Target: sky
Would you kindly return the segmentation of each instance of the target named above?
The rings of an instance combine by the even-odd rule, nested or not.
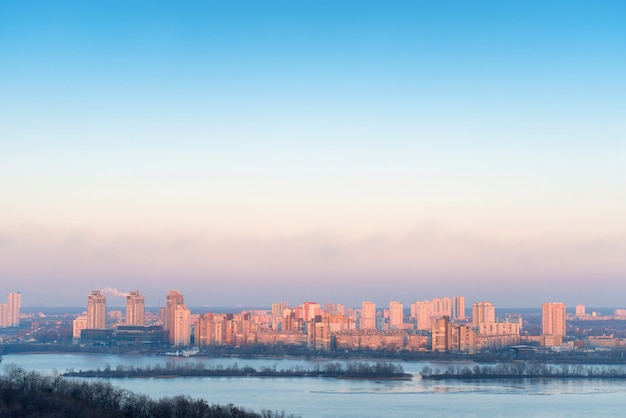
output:
[[[383,306],[394,300],[405,302],[465,294],[467,303],[485,300],[502,307],[538,307],[545,301],[626,308],[626,5],[621,1],[200,1],[19,2],[0,0],[0,295],[20,290],[24,306],[81,306],[92,289],[141,290],[150,306],[163,305],[168,289],[179,289],[190,306],[268,306],[274,301],[358,304],[367,299]],[[109,305],[122,304],[123,298],[109,297]]]

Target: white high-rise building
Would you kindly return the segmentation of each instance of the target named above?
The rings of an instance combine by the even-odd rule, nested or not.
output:
[[[106,296],[99,291],[96,290],[91,292],[88,296],[87,313],[87,329],[106,329]]]
[[[477,302],[472,305],[472,323],[474,327],[478,327],[482,323],[495,323],[495,308],[492,303],[488,302]]]
[[[362,302],[362,306],[360,324],[360,329],[364,330],[367,329],[376,329],[376,306],[373,302],[365,301]]]
[[[437,298],[435,298],[430,302],[431,312],[431,317],[434,319],[443,316],[443,311],[442,306],[441,299]]]
[[[8,304],[6,303],[1,303],[0,306],[0,328],[5,328],[9,326],[9,320],[8,311],[9,313]]]
[[[7,302],[8,308],[8,326],[13,327],[19,326],[20,322],[21,295],[21,293],[17,292],[9,293]]]
[[[176,346],[189,346],[191,342],[190,310],[184,305],[177,305],[174,314],[174,324],[171,341],[172,344]]]
[[[542,341],[544,346],[556,346],[561,345],[563,339],[566,335],[566,307],[564,303],[556,302],[547,302],[542,305]]]
[[[174,345],[180,345],[184,346],[190,344],[191,327],[190,320],[190,310],[185,307],[184,300],[184,296],[177,290],[170,290],[166,296],[166,300],[164,324],[164,328],[168,333],[169,342]]]
[[[432,327],[432,309],[431,302],[427,300],[422,301],[414,302],[414,308],[417,326],[417,330],[429,331]]]
[[[139,291],[131,291],[126,297],[126,318],[125,325],[132,325],[145,326],[145,321],[144,317],[145,315],[145,307],[144,296],[139,293]]]
[[[578,304],[576,307],[576,317],[582,317],[586,316],[586,310],[585,305],[581,304]]]
[[[451,300],[449,297],[445,297],[441,299],[441,309],[440,316],[446,316],[451,317],[452,308],[451,304]]]
[[[75,319],[73,321],[73,338],[76,339],[80,339],[82,330],[86,329],[87,325],[87,316],[85,315],[80,315]]]
[[[404,320],[403,304],[399,302],[391,301],[389,309],[389,325],[390,329],[402,329]]]
[[[466,319],[465,312],[465,300],[464,296],[454,296],[453,299],[452,314],[452,318],[456,320],[463,321]]]

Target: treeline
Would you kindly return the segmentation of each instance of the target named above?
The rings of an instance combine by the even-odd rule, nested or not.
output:
[[[277,369],[276,365],[257,368],[246,366],[240,367],[236,364],[224,367],[223,365],[208,365],[202,362],[175,363],[169,362],[164,366],[158,365],[139,367],[119,365],[112,369],[109,365],[104,369],[81,371],[68,370],[63,376],[81,377],[117,378],[148,377],[172,377],[176,376],[197,377],[322,377],[345,378],[360,378],[364,379],[381,378],[395,379],[410,378],[412,375],[405,374],[401,365],[390,362],[381,362],[371,363],[365,362],[329,363],[323,366],[318,365],[312,369],[307,369],[299,365],[284,369]]]
[[[576,364],[572,365],[568,364],[557,365],[545,363],[531,362],[509,362],[493,365],[476,365],[472,367],[449,366],[444,370],[437,368],[433,369],[428,366],[424,367],[420,373],[421,377],[427,379],[490,379],[513,378],[626,378],[626,368],[605,366],[604,367]]]
[[[185,396],[168,397],[154,400],[144,395],[137,395],[104,382],[91,382],[68,380],[59,375],[46,375],[36,372],[28,372],[14,365],[8,365],[0,378],[0,417],[42,417],[51,418],[80,417],[103,418],[249,418],[284,418],[285,414],[281,412],[264,411],[258,413],[231,405],[209,404],[201,399],[195,399]]]

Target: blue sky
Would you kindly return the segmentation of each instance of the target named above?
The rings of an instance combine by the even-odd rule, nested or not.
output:
[[[618,1],[516,2],[153,2],[2,2],[0,11],[0,292],[21,290],[25,304],[43,304],[59,287],[58,304],[80,305],[92,287],[139,288],[155,306],[170,287],[178,287],[196,305],[268,304],[275,300],[359,303],[364,300],[405,302],[456,294],[505,306],[537,306],[546,300],[609,306],[621,304],[626,263],[626,8]]]

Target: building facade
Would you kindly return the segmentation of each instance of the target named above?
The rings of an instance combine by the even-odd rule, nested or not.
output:
[[[190,318],[190,310],[185,307],[184,300],[184,296],[177,290],[170,290],[166,296],[166,303],[163,321],[163,328],[167,335],[169,341],[172,345],[183,346],[190,344],[191,329]]]
[[[21,297],[21,293],[17,292],[13,292],[8,294],[7,303],[9,312],[8,313],[8,322],[10,327],[15,327],[19,326],[20,322]]]
[[[459,321],[463,321],[466,319],[465,310],[465,300],[464,296],[454,296],[453,300],[452,311],[452,315],[453,319]]]
[[[15,327],[20,326],[21,293],[17,292],[8,293],[7,302],[0,304],[0,328]]]
[[[175,306],[174,315],[174,323],[170,335],[170,343],[175,346],[189,346],[191,343],[191,329],[190,322],[191,312],[184,304]]]
[[[415,302],[412,306],[412,310],[413,310],[416,323],[417,330],[426,331],[430,331],[432,326],[431,303],[427,300]]]
[[[130,325],[145,326],[145,305],[144,296],[139,293],[139,291],[131,291],[126,297],[126,313],[125,324]]]
[[[106,297],[102,292],[95,290],[88,295],[87,312],[87,324],[86,329],[106,329]]]
[[[566,308],[565,304],[558,302],[547,302],[542,305],[542,333],[541,340],[543,346],[558,346],[562,344],[562,340],[566,335]]]
[[[399,302],[391,301],[389,309],[389,328],[392,330],[399,329],[403,329],[404,317],[403,304]]]
[[[488,302],[477,302],[472,305],[472,325],[475,327],[479,327],[480,324],[485,323],[495,323],[495,308],[492,303]]]
[[[376,329],[376,306],[373,302],[367,301],[362,302],[362,306],[360,324],[360,329],[365,330],[372,330]]]

